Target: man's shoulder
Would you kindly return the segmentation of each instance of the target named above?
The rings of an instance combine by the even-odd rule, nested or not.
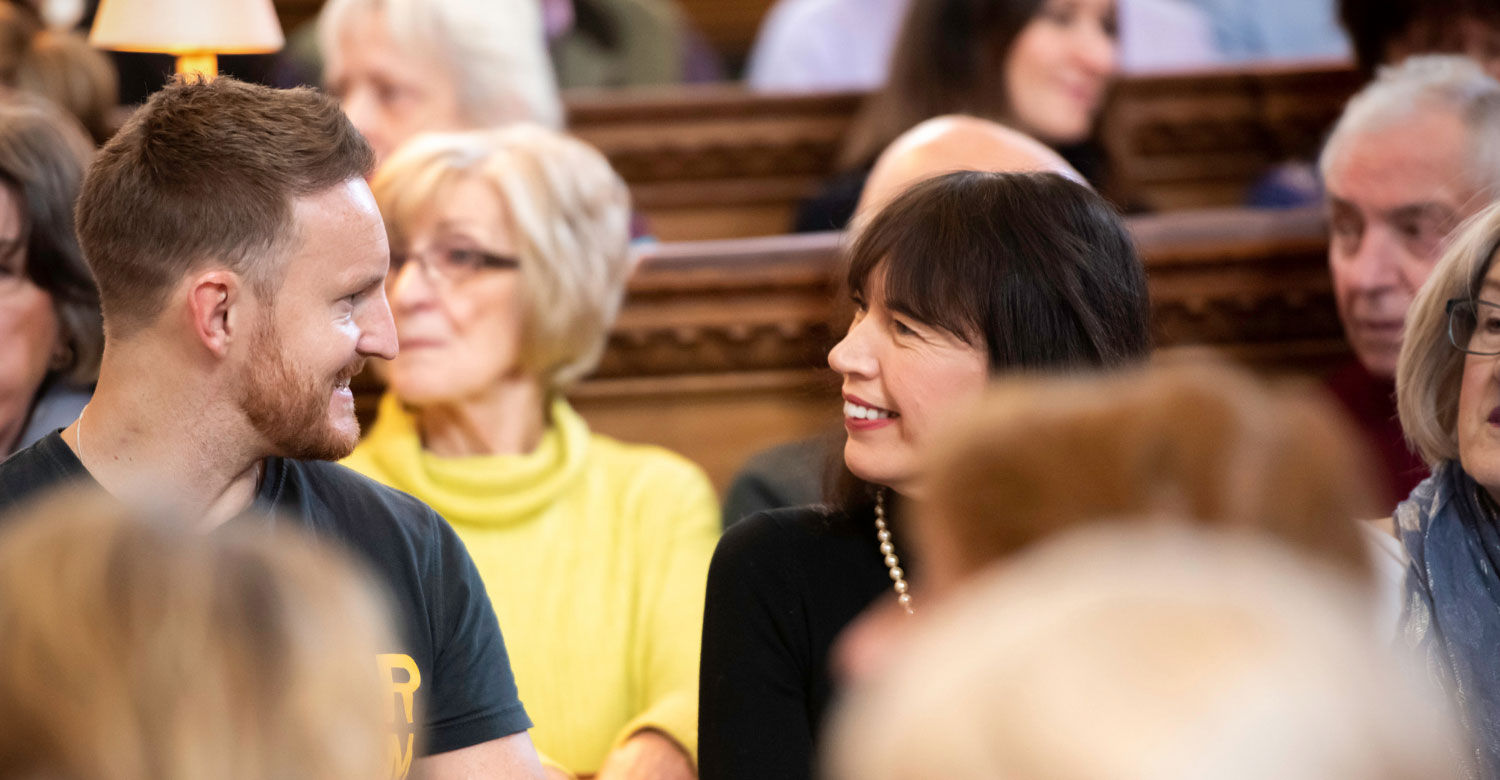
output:
[[[54,432],[43,437],[28,447],[17,452],[0,462],[0,515],[51,489],[85,478],[88,474],[81,466],[58,434]]]
[[[379,535],[384,531],[414,538],[428,538],[440,532],[445,524],[432,508],[409,494],[378,482],[337,463],[326,461],[282,460],[286,471],[284,481],[274,502],[274,508],[312,525],[350,532],[356,536]]]

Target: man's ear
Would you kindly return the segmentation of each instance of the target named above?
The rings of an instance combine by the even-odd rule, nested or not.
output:
[[[227,356],[231,345],[249,321],[245,312],[247,290],[243,280],[239,275],[225,269],[213,269],[193,276],[188,281],[188,308],[194,335],[214,355],[221,358]]]

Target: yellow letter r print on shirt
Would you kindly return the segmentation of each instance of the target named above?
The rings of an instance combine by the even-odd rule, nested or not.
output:
[[[404,780],[408,773],[412,762],[415,744],[415,696],[421,684],[420,671],[411,657],[403,654],[378,654],[377,659],[382,683],[388,685],[395,698],[388,713],[388,720],[392,725],[392,731],[390,735],[392,776],[395,780]]]

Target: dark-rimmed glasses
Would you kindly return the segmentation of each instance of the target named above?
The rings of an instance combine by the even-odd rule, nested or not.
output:
[[[477,249],[456,247],[435,247],[422,252],[392,250],[387,278],[387,284],[393,283],[405,266],[411,262],[417,262],[432,279],[439,279],[451,285],[460,284],[482,270],[507,270],[520,268],[519,259],[513,256],[496,254]]]
[[[1448,319],[1448,335],[1451,344],[1460,351],[1470,354],[1488,356],[1500,355],[1500,304],[1485,301],[1462,298],[1449,300],[1446,304]]]

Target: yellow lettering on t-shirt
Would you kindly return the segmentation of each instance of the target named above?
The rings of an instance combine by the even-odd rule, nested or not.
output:
[[[396,780],[405,780],[409,771],[413,759],[414,737],[414,732],[409,732],[405,735],[406,739],[404,749],[398,734],[389,734],[390,744],[390,751],[392,766],[392,777]]]
[[[420,671],[414,661],[406,654],[379,654],[376,661],[380,664],[382,679],[390,684],[392,692],[401,697],[402,710],[407,724],[414,724],[414,704],[415,694],[421,683]],[[406,680],[399,680],[394,673],[397,670],[405,670]],[[394,710],[391,719],[394,723]]]

